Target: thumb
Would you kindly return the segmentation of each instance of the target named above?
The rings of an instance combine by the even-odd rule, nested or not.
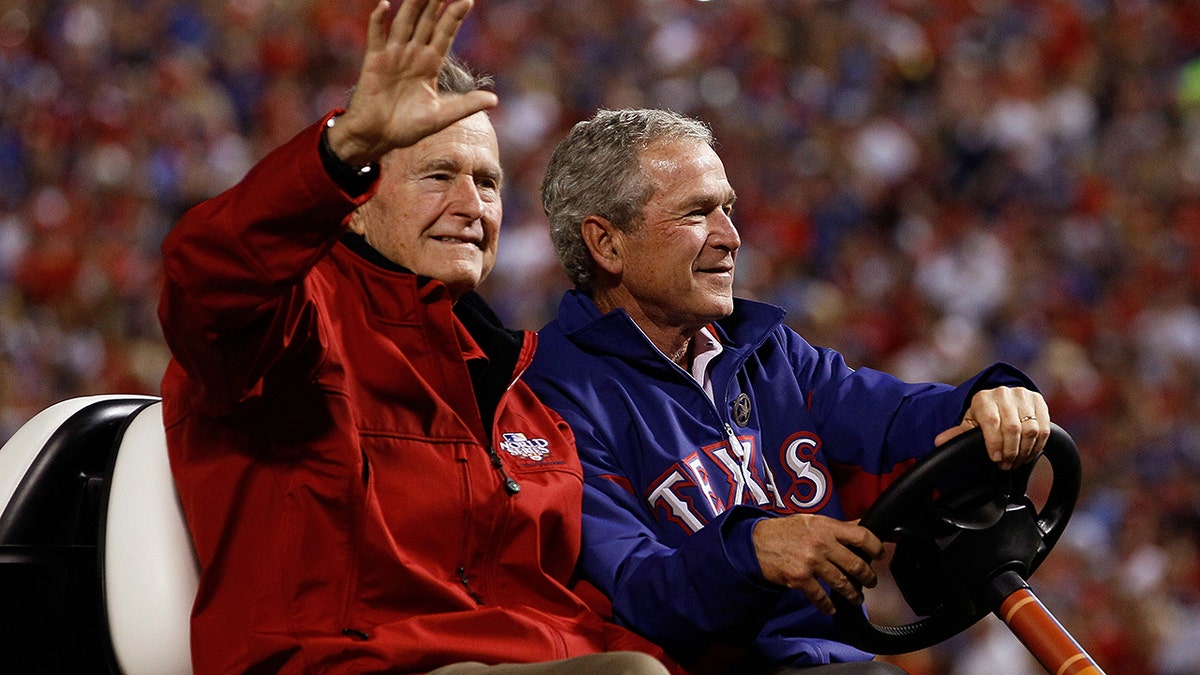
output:
[[[974,420],[966,419],[963,422],[956,426],[945,430],[936,436],[934,440],[935,447],[938,447],[948,442],[959,435],[977,426]]]
[[[478,90],[467,93],[448,97],[444,96],[441,100],[442,110],[445,119],[449,119],[451,124],[455,121],[462,119],[481,111],[495,107],[498,103],[498,98],[495,93],[483,90]]]

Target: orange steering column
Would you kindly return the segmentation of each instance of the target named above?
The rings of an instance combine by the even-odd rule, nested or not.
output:
[[[1027,587],[1016,589],[1005,598],[995,613],[1007,624],[1009,628],[1051,675],[1104,675],[1103,671]]]

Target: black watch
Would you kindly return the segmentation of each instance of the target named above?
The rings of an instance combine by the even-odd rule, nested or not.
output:
[[[323,166],[335,182],[349,194],[358,195],[369,189],[378,173],[378,162],[373,162],[363,167],[354,167],[337,156],[330,145],[328,138],[328,130],[334,126],[338,116],[334,115],[326,123],[321,133],[319,150]]]

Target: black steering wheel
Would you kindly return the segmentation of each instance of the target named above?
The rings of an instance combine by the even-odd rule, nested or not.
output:
[[[1042,455],[1053,470],[1053,481],[1044,506],[1039,512],[1025,491],[1037,460],[1008,471],[1001,470],[987,455],[980,429],[966,432],[937,448],[887,488],[859,521],[883,541],[895,544],[889,569],[908,606],[919,619],[904,625],[877,625],[868,619],[862,608],[834,593],[834,621],[839,640],[876,654],[897,654],[920,650],[956,635],[996,608],[1008,593],[1015,573],[1020,583],[1034,572],[1060,537],[1072,513],[1080,489],[1081,467],[1076,445],[1065,431],[1054,424]]]

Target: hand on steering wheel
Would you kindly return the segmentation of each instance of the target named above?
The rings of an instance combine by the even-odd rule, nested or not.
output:
[[[961,632],[994,609],[992,582],[1008,572],[1015,572],[1023,579],[1029,577],[1056,543],[1068,521],[1079,492],[1081,473],[1078,451],[1068,433],[1053,424],[1043,454],[1053,468],[1053,482],[1045,504],[1039,512],[1025,492],[1035,461],[1005,472],[989,458],[980,429],[961,434],[926,457],[882,493],[859,522],[882,541],[896,544],[890,570],[912,612],[925,618],[903,626],[879,626],[868,620],[861,607],[834,593],[834,620],[840,639],[859,648],[879,654],[895,654],[920,650]]]

